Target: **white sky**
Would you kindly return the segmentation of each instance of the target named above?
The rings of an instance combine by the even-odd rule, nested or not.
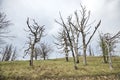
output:
[[[99,31],[101,31],[105,33],[109,32],[114,34],[118,31],[120,30],[120,0],[0,0],[0,9],[1,11],[6,13],[8,18],[9,19],[10,19],[13,24],[15,24],[10,27],[11,32],[11,36],[12,35],[16,36],[16,38],[9,41],[10,42],[14,44],[15,46],[19,46],[21,52],[21,49],[25,43],[27,34],[25,32],[23,29],[24,29],[27,27],[26,22],[27,17],[33,18],[41,25],[45,25],[47,35],[46,38],[44,38],[45,41],[50,42],[52,43],[54,39],[52,37],[53,34],[57,34],[56,33],[59,29],[60,26],[54,22],[55,19],[59,19],[59,12],[60,10],[64,18],[67,18],[68,16],[73,14],[74,12],[75,11],[80,9],[80,3],[81,3],[87,7],[87,10],[91,10],[91,18],[97,22],[101,19],[102,21],[102,23],[99,29]],[[52,55],[52,57],[56,57],[56,55]],[[96,37],[95,36],[93,40],[95,40]],[[19,53],[21,53],[20,51]]]

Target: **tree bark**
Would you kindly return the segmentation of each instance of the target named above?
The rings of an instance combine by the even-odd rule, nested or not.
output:
[[[103,54],[104,63],[107,63],[107,59],[106,61],[107,57],[104,55],[106,54]]]
[[[65,55],[65,59],[67,63],[69,61],[67,52]]]
[[[84,46],[83,51],[83,64],[86,65],[87,65],[86,54],[86,46]]]
[[[32,46],[31,49],[31,53],[30,62],[30,66],[33,66],[33,59],[34,49],[34,45],[34,44],[30,46]]]
[[[83,47],[83,64],[86,65],[87,65],[86,54],[87,45],[86,47],[85,35],[84,32],[80,32],[82,33],[82,37]]]

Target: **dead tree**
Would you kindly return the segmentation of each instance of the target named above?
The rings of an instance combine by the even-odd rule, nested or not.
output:
[[[89,56],[93,56],[93,54],[91,46],[89,44]]]
[[[71,40],[73,44],[74,51],[76,59],[76,63],[79,63],[79,52],[78,54],[79,50],[78,52],[79,46],[78,47],[79,40],[79,36],[80,32],[75,28],[73,27],[75,26],[71,25],[71,23],[72,17],[70,15],[68,18],[68,24],[70,28],[71,34]]]
[[[104,63],[108,63],[108,50],[105,40],[105,35],[104,35],[101,33],[99,33],[99,44],[102,52],[103,60]]]
[[[52,50],[51,46],[46,43],[41,43],[40,46],[39,50],[40,48],[40,55],[45,61],[47,59],[49,55]]]
[[[67,38],[69,42],[70,50],[72,53],[74,63],[74,67],[77,71],[78,68],[76,63],[76,59],[74,50],[74,46],[72,45],[74,45],[72,41],[70,29],[70,26],[65,23],[61,15],[61,12],[60,14],[60,18],[61,22],[55,21],[62,26],[66,33]]]
[[[62,50],[65,54],[65,59],[68,63],[69,59],[68,60],[69,51],[69,44],[68,39],[66,35],[66,31],[62,28],[63,29],[59,31],[57,36],[54,36],[54,37],[56,40],[56,42],[54,42],[58,49],[62,49]]]
[[[39,42],[40,42],[41,39],[43,35],[44,29],[45,31],[44,25],[42,26],[38,25],[38,24],[33,18],[33,23],[31,26],[30,21],[30,20],[31,19],[27,18],[27,23],[26,21],[27,25],[28,28],[30,30],[26,32],[29,32],[29,35],[28,40],[29,38],[28,46],[29,44],[28,49],[25,50],[26,53],[30,52],[31,56],[30,57],[30,66],[33,66],[33,59],[35,52],[35,45]]]
[[[100,42],[104,43],[104,45],[100,47],[102,48],[102,50],[104,50],[103,52],[103,55],[105,55],[105,53],[107,53],[107,57],[109,58],[107,60],[109,61],[109,66],[111,70],[114,68],[112,67],[112,56],[111,53],[113,52],[116,46],[115,45],[116,45],[116,43],[118,43],[118,39],[120,39],[120,31],[116,34],[114,36],[111,36],[110,33],[107,33],[102,36],[100,35],[100,39],[101,41]],[[105,59],[106,59],[106,56],[103,56],[105,61],[106,61]],[[103,49],[103,48],[105,48]],[[104,50],[104,49],[106,49]],[[100,44],[101,45],[101,44]],[[106,50],[106,51],[105,51]]]
[[[2,51],[3,56],[2,57],[2,61],[9,61],[11,57],[12,53],[12,47],[13,49],[12,45],[6,45],[3,52]]]
[[[76,19],[75,23],[70,20],[69,22],[75,29],[81,33],[83,46],[83,64],[86,65],[87,65],[86,54],[87,47],[94,35],[101,23],[101,19],[95,27],[93,33],[89,36],[91,37],[87,38],[86,37],[89,33],[91,28],[91,24],[87,24],[89,23],[90,15],[90,11],[87,12],[86,7],[83,7],[81,4],[80,16],[81,14],[80,18],[78,13],[76,10],[75,15],[75,19]]]
[[[9,19],[8,21],[7,18],[5,14],[0,12],[0,44],[4,43],[4,40],[1,38],[5,38],[9,36],[4,35],[9,32],[5,30],[7,29],[6,28],[11,24]]]
[[[11,61],[15,61],[15,60],[17,57],[17,52],[16,47],[12,52]]]

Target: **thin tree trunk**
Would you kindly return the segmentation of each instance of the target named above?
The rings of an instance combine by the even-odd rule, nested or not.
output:
[[[109,66],[111,71],[113,69],[112,64],[111,54],[110,49],[110,45],[108,44],[107,43],[109,43],[109,41],[105,44],[107,45],[108,50],[109,62]]]
[[[83,64],[86,65],[87,65],[86,55],[86,51],[87,47],[85,40],[85,35],[82,31],[83,43]]]
[[[110,50],[109,53],[109,66],[111,71],[113,69],[112,62],[112,58]]]
[[[30,66],[33,66],[33,60],[34,48],[34,43],[31,48],[31,53],[30,62]]]
[[[68,62],[69,61],[68,56],[68,52],[67,54],[66,52],[65,57],[66,62]]]
[[[86,65],[87,65],[86,54],[86,46],[84,46],[83,51],[83,64]]]
[[[33,66],[33,53],[31,53],[30,62],[30,66]]]
[[[37,53],[35,53],[35,60],[37,60]]]
[[[77,43],[75,43],[75,51],[76,59],[76,63],[79,63],[78,51]]]

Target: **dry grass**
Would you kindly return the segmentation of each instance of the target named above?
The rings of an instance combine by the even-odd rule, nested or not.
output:
[[[19,77],[28,79],[34,78],[32,79],[44,78],[49,77],[47,78],[58,77],[56,78],[63,77],[71,77],[75,76],[74,77],[90,75],[90,76],[101,75],[107,75],[116,73],[120,73],[120,57],[113,57],[113,65],[114,69],[112,70],[109,69],[109,65],[102,62],[102,58],[100,57],[87,57],[88,63],[87,67],[86,65],[85,67],[82,62],[82,57],[80,57],[80,61],[81,61],[79,65],[78,63],[78,70],[74,70],[72,59],[72,57],[69,62],[65,62],[65,60],[63,59],[58,59],[42,61],[34,61],[34,67],[30,67],[28,61],[23,61],[7,62],[0,62],[0,73],[1,77],[8,78],[21,78]]]

